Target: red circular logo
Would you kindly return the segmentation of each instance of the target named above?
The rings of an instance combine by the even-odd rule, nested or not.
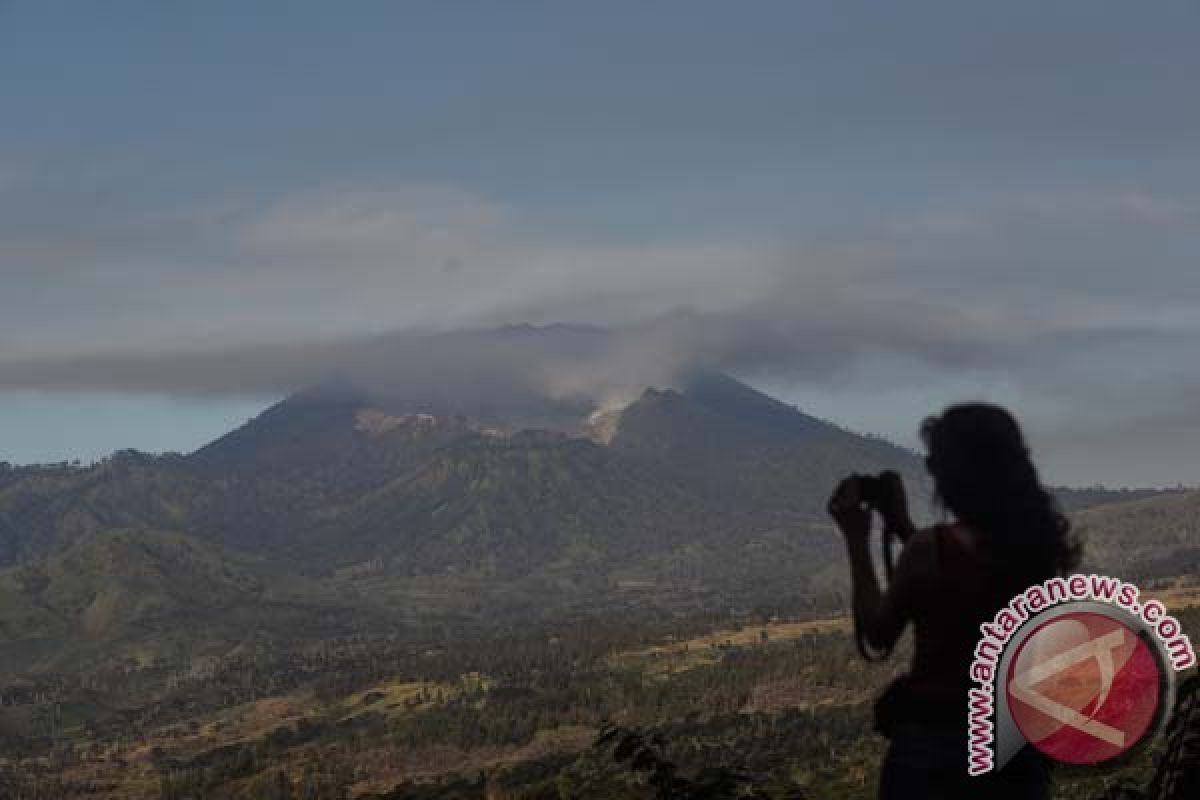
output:
[[[1026,740],[1051,758],[1073,764],[1093,764],[1114,758],[1139,743],[1154,721],[1160,701],[1161,669],[1158,661],[1147,643],[1122,621],[1098,612],[1066,612],[1040,625],[1021,644],[1009,666],[1006,689],[1012,719]]]

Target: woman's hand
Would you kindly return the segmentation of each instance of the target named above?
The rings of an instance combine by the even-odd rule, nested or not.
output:
[[[866,541],[870,530],[870,510],[861,500],[858,475],[853,475],[842,480],[833,493],[827,505],[827,509],[846,538],[848,542]]]
[[[902,478],[898,472],[889,469],[879,475],[882,486],[879,511],[883,518],[886,529],[900,536],[902,540],[906,540],[915,529],[910,517],[905,489]]]

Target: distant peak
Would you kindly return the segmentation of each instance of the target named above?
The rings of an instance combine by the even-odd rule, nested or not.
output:
[[[683,402],[686,399],[684,395],[676,389],[670,388],[657,388],[651,387],[644,390],[637,403],[654,404],[667,404]]]
[[[417,430],[432,429],[438,426],[442,421],[434,415],[420,412],[416,413],[397,415],[390,415],[380,410],[372,408],[363,408],[356,411],[354,427],[357,431],[371,435],[383,435],[399,429],[412,428]]]

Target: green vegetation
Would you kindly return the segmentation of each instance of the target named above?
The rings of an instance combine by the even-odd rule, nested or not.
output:
[[[76,798],[99,784],[110,797],[267,797],[285,782],[292,796],[653,798],[654,786],[595,739],[612,721],[654,743],[657,754],[675,766],[674,776],[695,786],[740,775],[761,797],[871,797],[884,741],[870,733],[870,702],[880,687],[903,667],[904,649],[887,665],[870,665],[856,659],[843,625],[755,620],[741,629],[713,627],[717,620],[695,619],[653,628],[613,622],[414,644],[384,639],[331,640],[301,651],[241,655],[184,664],[114,665],[86,674],[46,676],[38,683],[5,688],[0,724],[11,784]],[[1059,798],[1093,798],[1101,787],[1119,780],[1146,785],[1157,750],[1151,749],[1115,771],[1063,771]],[[680,669],[662,670],[659,662],[699,649],[705,653]],[[1196,629],[1200,608],[1180,612],[1185,626]]]
[[[592,441],[582,420],[574,435],[541,431],[502,434],[464,420],[388,411],[388,402],[344,391],[301,393],[192,456],[151,457],[128,451],[92,467],[6,468],[0,491],[0,670],[63,665],[105,652],[168,655],[180,646],[209,654],[283,638],[298,641],[383,630],[414,636],[438,626],[510,624],[579,613],[692,614],[710,609],[837,608],[839,587],[831,578],[840,562],[839,544],[821,512],[826,488],[842,472],[898,466],[915,476],[915,456],[878,440],[862,438],[801,414],[732,381],[711,379],[691,395],[650,390],[612,423],[608,445]],[[15,645],[36,640],[47,648]]]
[[[127,451],[95,466],[0,467],[0,797],[25,798],[644,798],[670,786],[694,795],[782,798],[871,797],[883,741],[869,732],[871,699],[904,662],[870,666],[856,659],[844,616],[846,587],[840,540],[824,519],[825,492],[844,473],[900,468],[916,492],[926,491],[915,454],[813,419],[730,380],[709,375],[686,392],[648,391],[630,407],[589,424],[548,408],[537,413],[558,423],[556,431],[501,431],[457,416],[414,414],[350,391],[301,393],[194,455],[153,457]],[[1087,543],[1088,565],[1156,587],[1196,631],[1196,587],[1187,581],[1200,565],[1200,492],[1064,492]],[[1106,780],[1147,778],[1152,752],[1112,775],[1063,773],[1060,797],[1091,797]]]

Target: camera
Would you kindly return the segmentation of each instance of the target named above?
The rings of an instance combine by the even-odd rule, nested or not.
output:
[[[887,487],[884,476],[885,472],[878,475],[856,475],[860,500],[872,509],[879,510],[883,508],[887,501]]]

